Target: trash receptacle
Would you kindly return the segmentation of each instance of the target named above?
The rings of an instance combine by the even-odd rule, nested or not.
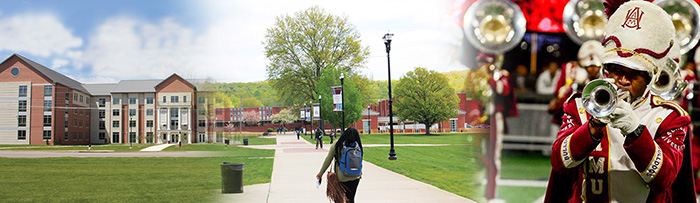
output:
[[[230,142],[229,139],[225,139],[224,141],[226,145],[229,145]]]
[[[246,139],[243,139],[243,143],[244,145],[248,145],[248,138],[244,138]]]
[[[222,188],[222,193],[243,193],[242,175],[244,168],[244,163],[234,163],[224,162],[219,166],[221,166]]]

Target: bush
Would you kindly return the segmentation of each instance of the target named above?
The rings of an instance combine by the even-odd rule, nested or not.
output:
[[[270,132],[274,132],[275,130],[271,128],[268,128],[267,131]]]

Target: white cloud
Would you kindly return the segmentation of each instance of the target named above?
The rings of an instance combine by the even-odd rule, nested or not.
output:
[[[71,62],[65,59],[57,58],[58,59],[54,59],[51,66],[54,70],[55,69],[63,67],[66,65],[67,65]]]
[[[70,30],[63,25],[55,16],[48,14],[23,14],[0,19],[0,51],[5,50],[26,53],[43,57],[48,57],[52,55],[64,55],[70,50],[81,46],[83,42],[80,38],[73,36]]]

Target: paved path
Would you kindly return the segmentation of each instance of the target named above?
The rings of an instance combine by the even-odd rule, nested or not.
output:
[[[277,146],[273,145],[276,149],[271,183],[254,185],[244,187],[244,193],[234,194],[223,194],[220,199],[224,202],[269,202],[273,203],[280,202],[329,202],[325,194],[326,182],[325,177],[320,187],[316,189],[315,176],[328,152],[326,149],[315,150],[315,146],[302,139],[297,140],[295,135],[277,135]],[[368,162],[363,162],[363,177],[360,181],[356,198],[356,202],[438,202],[442,203],[453,202],[474,202],[465,198],[382,168]],[[253,170],[247,168],[243,170]]]
[[[172,146],[176,144],[159,144],[161,145],[156,145],[145,148],[139,151],[161,151],[166,148]]]

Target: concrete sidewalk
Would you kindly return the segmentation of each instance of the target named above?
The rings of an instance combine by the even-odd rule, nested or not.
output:
[[[172,146],[176,144],[159,144],[161,145],[156,145],[145,148],[139,151],[161,151],[166,148]]]
[[[222,194],[220,200],[224,202],[269,202],[273,203],[282,202],[329,202],[325,195],[327,182],[325,175],[320,187],[316,189],[315,178],[328,152],[326,149],[330,147],[326,145],[324,149],[315,150],[315,146],[302,139],[297,141],[296,135],[290,134],[284,135],[278,135],[272,176],[270,184],[253,185],[244,187],[244,193],[236,194]],[[363,162],[363,177],[360,181],[355,201],[357,202],[475,202],[465,198],[382,168],[368,162]]]

